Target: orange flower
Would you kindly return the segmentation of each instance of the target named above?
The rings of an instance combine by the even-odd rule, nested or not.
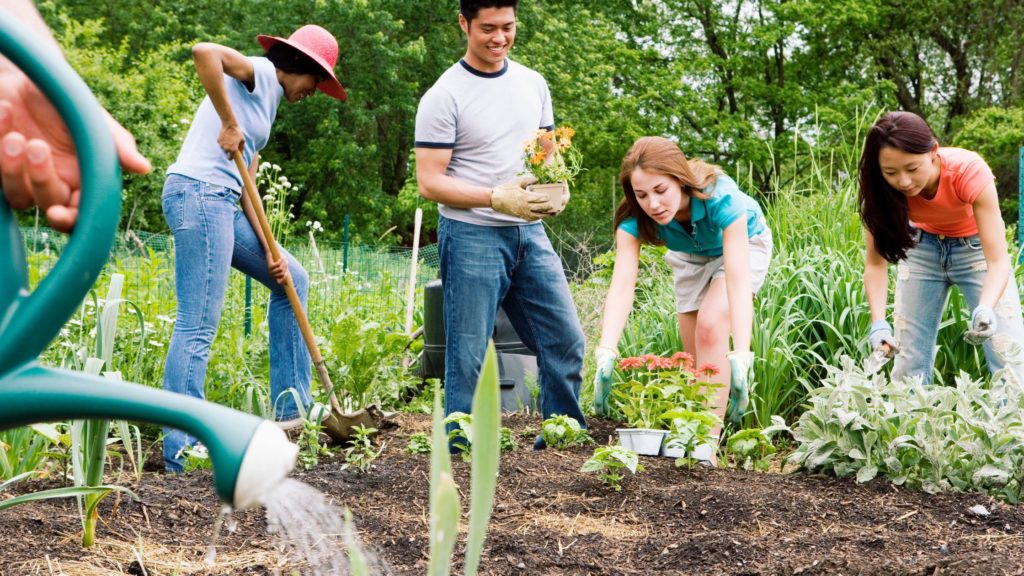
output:
[[[704,375],[709,378],[718,375],[720,372],[718,368],[714,364],[706,363],[698,368],[698,372]]]

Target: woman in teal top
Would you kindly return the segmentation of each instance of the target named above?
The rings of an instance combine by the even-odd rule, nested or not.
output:
[[[734,389],[730,416],[737,421],[746,409],[748,380],[753,358],[750,348],[754,295],[764,282],[772,252],[772,237],[758,203],[740,191],[735,182],[718,167],[698,160],[688,160],[674,141],[659,137],[641,137],[632,147],[623,160],[620,176],[625,195],[615,214],[616,255],[613,275],[605,305],[600,343],[596,350],[595,407],[598,413],[605,413],[617,346],[632,306],[642,244],[663,245],[669,248],[665,258],[673,270],[679,330],[684,350],[693,355],[698,367],[710,364],[719,369],[711,382],[730,385]],[[716,393],[714,412],[724,419],[730,387],[722,386]],[[704,445],[690,456],[712,464],[716,462],[714,446]]]

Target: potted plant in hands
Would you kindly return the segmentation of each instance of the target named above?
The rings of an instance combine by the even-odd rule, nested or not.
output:
[[[573,146],[572,139],[575,134],[574,128],[563,126],[552,131],[545,129],[538,129],[532,138],[524,142],[524,174],[531,175],[537,179],[536,183],[530,185],[526,188],[532,192],[546,194],[550,203],[558,213],[563,210],[569,199],[569,187],[582,167],[582,156],[578,148]]]

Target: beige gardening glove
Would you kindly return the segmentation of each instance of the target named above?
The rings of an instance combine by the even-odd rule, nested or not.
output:
[[[544,194],[529,192],[524,188],[536,182],[536,178],[532,176],[521,176],[511,181],[498,185],[492,189],[491,200],[491,207],[496,211],[518,217],[528,221],[535,221],[550,215],[554,212],[554,208]]]

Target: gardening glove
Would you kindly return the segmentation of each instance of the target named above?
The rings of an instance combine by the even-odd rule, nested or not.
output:
[[[608,412],[608,399],[611,389],[611,380],[614,369],[614,363],[617,355],[615,351],[606,347],[597,347],[594,352],[595,358],[596,369],[594,381],[594,403],[595,413],[602,416],[607,416]]]
[[[965,332],[964,339],[969,343],[973,345],[981,345],[995,334],[997,324],[995,314],[992,308],[986,305],[979,305],[973,310],[971,318],[971,329]]]
[[[518,217],[528,221],[535,221],[551,214],[554,210],[546,195],[525,190],[525,187],[536,182],[536,178],[532,176],[523,176],[513,180],[499,185],[493,188],[491,194],[491,207],[496,211]]]
[[[869,346],[872,351],[882,348],[884,345],[888,345],[887,356],[892,357],[897,353],[899,349],[896,343],[891,325],[884,319],[872,321],[870,326],[868,338]]]
[[[753,377],[753,361],[754,357],[751,351],[745,352],[731,352],[727,356],[730,366],[730,389],[727,413],[728,420],[735,425],[739,425],[749,406],[749,391],[750,383]]]

